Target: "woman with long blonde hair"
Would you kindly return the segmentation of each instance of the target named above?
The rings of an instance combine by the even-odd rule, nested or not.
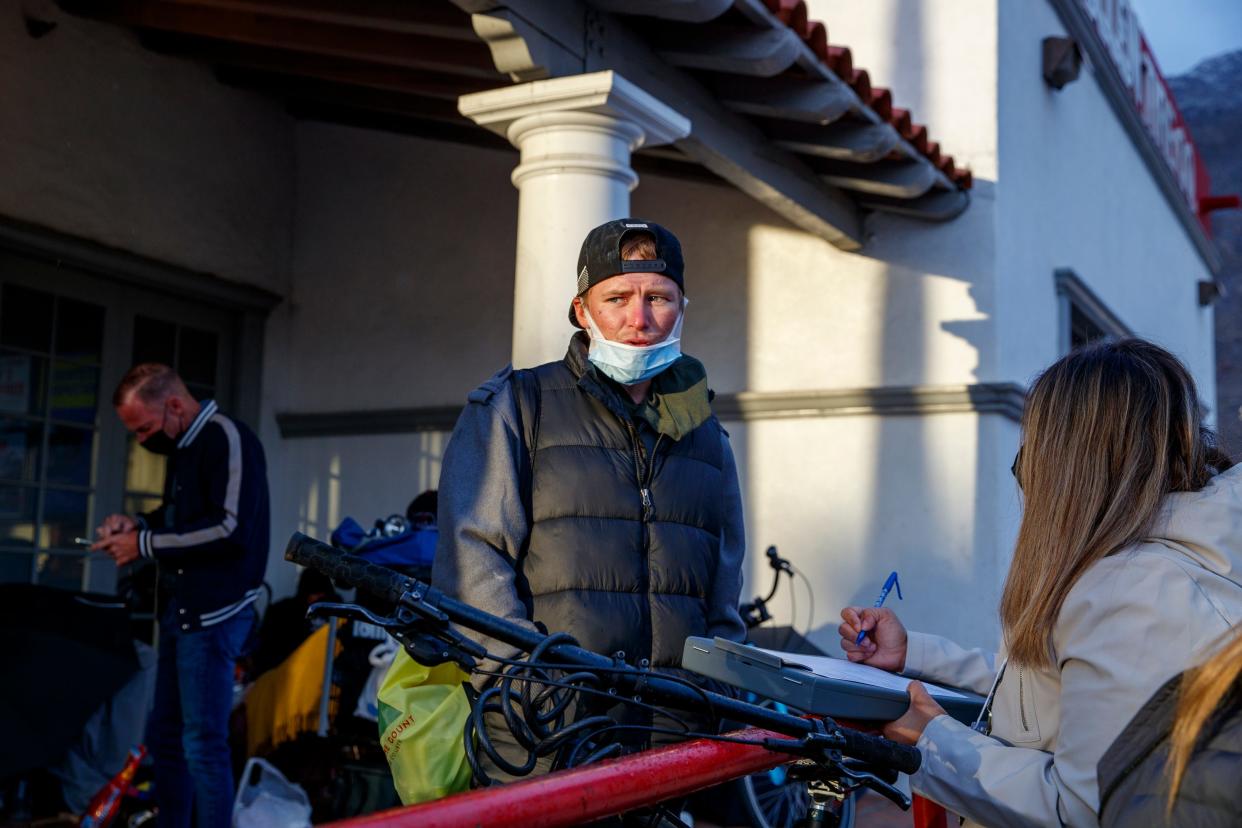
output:
[[[1214,449],[1212,434],[1202,426],[1199,401],[1190,374],[1173,355],[1147,341],[1130,339],[1095,344],[1071,353],[1043,371],[1031,389],[1022,421],[1022,442],[1013,470],[1023,497],[1022,521],[1000,603],[1001,652],[966,650],[938,636],[908,632],[891,610],[851,607],[842,610],[841,643],[849,659],[990,695],[990,714],[976,730],[949,718],[918,682],[911,683],[909,711],[885,727],[885,736],[920,748],[924,762],[911,781],[914,790],[967,818],[967,824],[997,826],[1097,825],[1099,801],[1096,767],[1104,752],[1143,703],[1172,676],[1201,661],[1212,644],[1242,618],[1242,472]]]
[[[1242,825],[1242,803],[1238,802],[1242,784],[1242,633],[1241,629],[1206,663],[1170,680],[1142,707],[1105,755],[1099,767],[1101,825],[1107,828],[1142,825],[1204,828]]]

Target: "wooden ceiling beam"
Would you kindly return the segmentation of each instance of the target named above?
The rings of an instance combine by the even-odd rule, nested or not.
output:
[[[439,71],[495,80],[498,76],[486,44],[354,26],[276,16],[266,13],[203,6],[174,0],[104,0],[100,2],[85,0],[62,0],[62,4],[73,13],[131,27],[190,35],[217,40],[312,54],[354,59],[374,64]]]
[[[807,163],[823,180],[839,188],[857,192],[902,199],[913,199],[925,195],[937,182],[936,171],[928,164],[903,159],[899,161],[883,161],[872,164],[859,164],[842,161],[806,157]]]
[[[172,5],[269,15],[278,18],[310,21],[422,35],[436,38],[477,42],[469,16],[446,0],[166,0]]]
[[[504,84],[505,78],[498,74],[488,79],[410,68],[370,63],[355,59],[320,55],[213,40],[190,36],[162,34],[149,43],[161,51],[171,52],[215,65],[295,77],[302,77],[364,88],[411,94],[431,98],[455,101],[462,94],[486,90]]]
[[[829,125],[823,126],[783,121],[770,121],[765,126],[765,131],[777,145],[801,155],[807,155],[863,163],[870,163],[886,158],[897,146],[901,138],[889,124],[875,124],[844,119]]]
[[[452,121],[464,124],[468,123],[457,111],[456,102],[409,93],[364,88],[332,82],[243,69],[223,68],[217,72],[223,82],[269,93],[292,103],[328,105],[366,111],[441,121]]]
[[[662,30],[657,33],[657,51],[665,61],[680,68],[720,72],[753,77],[772,77],[791,67],[798,56],[799,40],[793,31],[785,27],[759,31],[707,23],[693,26],[691,31],[679,29],[666,31]]]
[[[623,15],[634,15],[690,23],[702,23],[719,17],[732,7],[734,0],[591,0],[591,4],[596,8]]]
[[[791,79],[758,79],[745,77],[716,75],[705,78],[709,87],[726,107],[740,114],[781,119],[819,125],[830,124],[857,108],[856,98],[845,84],[819,80]]]
[[[944,222],[956,218],[969,206],[970,196],[968,191],[955,189],[951,190],[940,190],[934,189],[924,195],[913,199],[898,198],[862,193],[858,197],[860,205],[865,208],[904,216],[930,222]]]

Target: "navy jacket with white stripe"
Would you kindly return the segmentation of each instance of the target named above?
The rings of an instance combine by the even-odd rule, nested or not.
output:
[[[198,415],[178,440],[177,448],[169,460],[163,503],[159,509],[139,517],[139,553],[160,563],[163,583],[172,585],[172,599],[182,631],[192,631],[227,620],[255,600],[264,577],[268,554],[270,516],[265,457],[260,441],[247,426],[220,413],[215,401],[205,400]]]

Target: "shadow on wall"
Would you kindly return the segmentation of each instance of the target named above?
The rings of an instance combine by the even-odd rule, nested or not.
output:
[[[893,568],[906,574],[907,595],[903,615],[912,626],[947,634],[967,644],[987,644],[994,622],[995,553],[992,534],[979,531],[998,517],[989,493],[980,491],[981,482],[991,479],[986,417],[967,413],[876,417],[875,469],[870,493],[859,504],[870,512],[858,558],[867,561],[868,579],[854,588],[850,603],[868,606],[875,598],[880,580]],[[971,210],[948,225],[928,225],[879,215],[869,218],[868,230],[876,235],[867,254],[885,261],[884,325],[877,330],[876,357],[881,368],[880,384],[902,384],[906,377],[937,378],[946,373],[937,360],[951,360],[966,383],[994,377],[994,232],[990,182],[980,182]],[[925,2],[902,0],[894,17],[895,77],[925,83],[925,62],[928,51]],[[944,306],[944,291],[936,283],[941,277],[964,281],[972,308],[966,313]],[[903,88],[902,94],[926,101],[932,90]]]
[[[846,604],[871,604],[889,570],[898,569],[908,594],[899,608],[913,627],[951,635],[966,644],[995,645],[998,562],[1008,557],[997,549],[998,521],[1007,519],[996,474],[997,415],[965,413],[881,416],[872,414],[750,422],[734,440],[735,451],[745,454],[750,549],[747,595],[769,583],[762,551],[771,542],[808,575],[816,596],[811,638],[830,652],[838,652],[837,611]],[[934,225],[877,213],[866,218],[867,242],[862,254],[844,254],[791,228],[773,223],[751,226],[746,324],[750,375],[743,389],[759,391],[925,385],[962,385],[998,379],[993,329],[995,245],[992,183],[980,181],[972,208],[952,222]],[[896,68],[898,78],[922,78],[923,3],[907,0],[894,16],[896,55],[916,66]],[[781,624],[794,608],[783,594],[775,609]],[[806,624],[806,596],[799,591],[797,629]],[[784,274],[810,271],[811,280],[785,284]],[[925,99],[924,90],[902,88],[903,97]]]
[[[283,520],[288,526],[273,535],[282,544],[296,530],[325,541],[347,515],[368,529],[376,519],[404,513],[409,502],[422,491],[437,487],[443,453],[449,435],[445,432],[423,432],[410,434],[283,440],[284,479],[297,482],[283,493],[275,493],[272,511],[275,523]],[[269,564],[267,578],[277,596],[292,592],[296,579],[296,567],[283,561],[277,549],[273,557],[282,562]]]

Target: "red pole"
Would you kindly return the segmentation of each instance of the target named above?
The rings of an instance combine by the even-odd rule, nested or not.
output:
[[[370,815],[331,823],[336,828],[397,828],[401,825],[422,828],[485,828],[489,826],[510,826],[514,828],[555,828],[578,825],[682,796],[793,760],[792,756],[772,752],[760,746],[699,739],[501,786],[477,790],[418,805],[390,809]],[[913,828],[947,828],[947,813],[938,805],[915,795],[913,810]],[[727,735],[752,741],[788,737],[753,727]]]
[[[917,795],[913,797],[913,820],[915,828],[947,828],[947,814],[943,806]]]
[[[338,828],[417,826],[421,828],[482,828],[486,826],[527,826],[541,828],[577,825],[685,795],[741,776],[765,770],[796,758],[757,746],[699,739],[501,786],[482,789],[415,806],[391,809],[367,816],[331,823]],[[766,738],[789,738],[753,727],[728,735],[756,741]]]

